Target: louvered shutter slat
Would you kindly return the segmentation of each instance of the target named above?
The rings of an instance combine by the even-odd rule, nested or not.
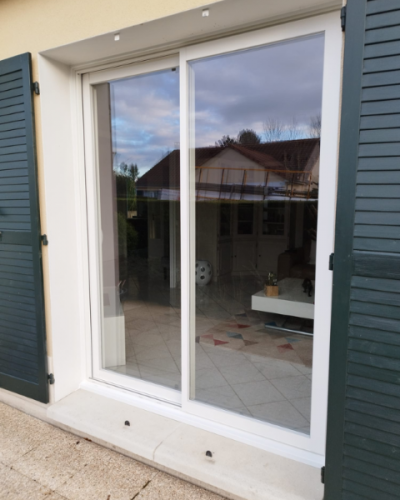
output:
[[[349,0],[347,4],[340,153],[335,246],[327,443],[325,479],[325,500],[400,499],[400,214],[400,4],[398,0]]]

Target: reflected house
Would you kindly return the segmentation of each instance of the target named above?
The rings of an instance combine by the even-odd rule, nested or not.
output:
[[[317,205],[318,195],[320,140],[314,138],[250,145],[231,144],[226,146],[195,148],[195,189],[194,194],[196,201],[196,258],[208,260],[213,266],[213,280],[226,275],[260,274],[264,276],[272,271],[281,279],[293,273],[292,265],[301,253],[301,269],[295,277],[314,279],[315,240],[306,235],[312,225],[306,205]],[[138,202],[148,206],[148,236],[149,260],[160,263],[165,272],[171,264],[171,247],[168,243],[168,233],[161,234],[162,220],[169,216],[171,230],[174,226],[170,218],[179,217],[180,169],[180,150],[173,150],[137,181]],[[172,253],[180,252],[177,248]]]

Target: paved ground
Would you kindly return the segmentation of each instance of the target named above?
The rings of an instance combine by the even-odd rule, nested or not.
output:
[[[0,403],[0,500],[171,500],[224,500],[219,496],[168,475],[134,460],[61,430]]]

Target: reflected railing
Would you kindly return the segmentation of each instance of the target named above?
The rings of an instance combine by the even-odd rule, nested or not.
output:
[[[279,200],[288,200],[296,198],[310,201],[318,199],[318,184],[314,181],[312,172],[303,172],[288,170],[274,170],[239,168],[196,167],[196,201],[217,200],[231,200],[235,201],[246,200],[252,201]],[[273,175],[281,177],[283,180],[270,179]]]

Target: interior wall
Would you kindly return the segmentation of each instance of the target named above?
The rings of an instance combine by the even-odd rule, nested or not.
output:
[[[102,266],[103,274],[103,326],[102,337],[103,345],[102,352],[103,366],[108,367],[126,364],[125,347],[125,318],[121,307],[118,283],[122,279],[119,260],[121,256],[121,246],[126,248],[126,237],[124,246],[121,245],[121,235],[118,229],[117,196],[115,176],[113,169],[110,93],[110,85],[107,83],[96,86],[96,97],[97,139],[98,157],[101,233]]]

